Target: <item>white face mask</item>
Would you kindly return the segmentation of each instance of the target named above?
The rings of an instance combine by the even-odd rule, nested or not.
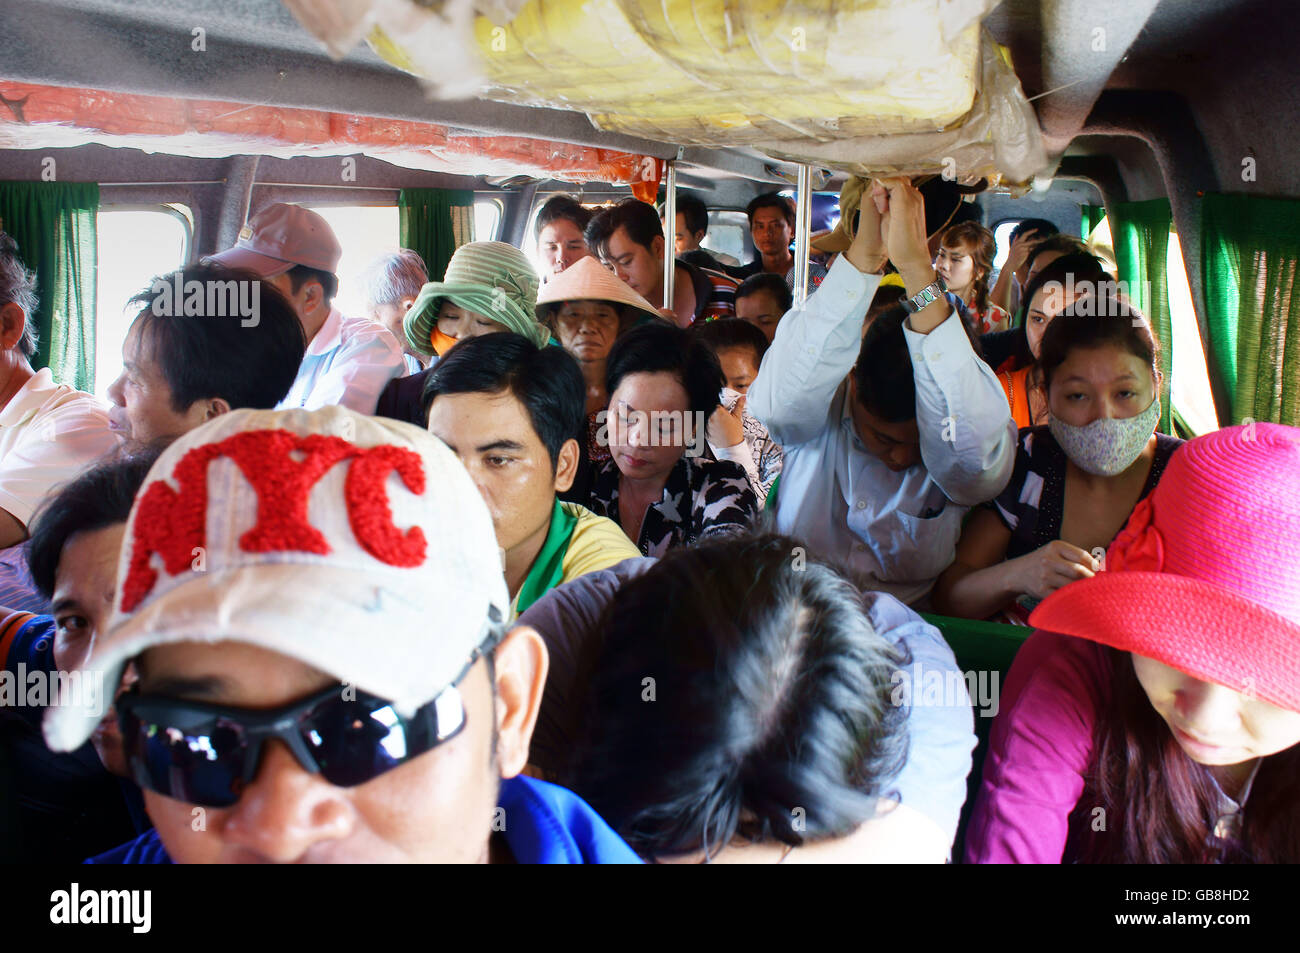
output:
[[[1161,409],[1159,400],[1154,398],[1147,409],[1133,418],[1101,418],[1083,427],[1068,424],[1049,412],[1049,430],[1070,460],[1082,470],[1095,475],[1114,476],[1124,471],[1136,461],[1141,454],[1159,421]]]

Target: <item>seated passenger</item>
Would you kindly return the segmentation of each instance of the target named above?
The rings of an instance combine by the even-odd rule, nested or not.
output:
[[[1027,255],[1025,266],[1026,281],[1022,287],[1027,287],[1042,270],[1060,258],[1067,255],[1092,254],[1086,243],[1076,237],[1058,233],[1036,243]]]
[[[746,209],[753,244],[757,254],[755,259],[741,268],[738,276],[743,279],[762,273],[774,274],[784,279],[788,287],[793,288],[795,260],[790,246],[794,240],[797,212],[794,199],[773,192],[760,195],[750,201]],[[827,269],[815,261],[809,260],[808,288],[810,292],[818,287],[827,275]]]
[[[946,228],[939,238],[939,249],[935,262],[936,270],[947,286],[947,291],[956,295],[967,307],[977,333],[981,335],[1005,329],[1009,319],[1008,312],[990,302],[988,290],[989,276],[995,251],[994,235],[988,229],[974,222],[963,222]]]
[[[427,379],[428,428],[458,455],[487,504],[504,558],[504,571],[513,615],[526,608],[551,587],[639,554],[616,524],[576,504],[559,502],[556,495],[570,488],[579,465],[578,437],[583,434],[583,380],[575,360],[561,348],[539,347],[518,335],[503,332],[466,341],[441,360]]]
[[[969,330],[948,297],[939,292],[927,244],[922,197],[905,179],[874,185],[870,201],[862,202],[860,225],[848,251],[836,261],[821,288],[783,319],[749,393],[749,410],[784,448],[784,464],[775,502],[777,529],[805,539],[812,553],[849,571],[863,589],[883,589],[908,604],[922,604],[939,573],[951,562],[966,510],[997,495],[1010,477],[1015,457],[1015,429],[996,378],[973,350]],[[874,319],[864,338],[860,330],[888,258],[898,267],[916,312],[895,309]]]
[[[111,429],[130,450],[163,445],[208,421],[237,408],[272,409],[286,399],[298,376],[306,346],[302,326],[291,303],[271,282],[259,280],[253,272],[201,263],[155,279],[150,287],[130,300],[140,309],[122,344],[123,372],[109,387]],[[224,305],[226,290],[243,282],[250,300],[258,301],[256,323]],[[182,309],[176,306],[174,288],[202,289],[202,306]]]
[[[298,861],[635,862],[635,855],[586,804],[566,790],[517,775],[524,763],[548,665],[544,642],[530,629],[506,630],[509,602],[488,510],[462,467],[440,441],[415,428],[334,407],[313,411],[235,411],[173,442],[154,467],[127,526],[113,627],[88,653],[82,671],[102,673],[112,687],[132,661],[140,678],[116,703],[127,762],[141,787],[154,830],[93,860],[103,863]],[[98,720],[88,708],[62,705],[47,712],[44,734],[53,750],[75,750],[90,736]],[[201,568],[192,564],[196,545],[205,554]]]
[[[689,332],[662,323],[633,329],[617,341],[608,359],[606,387],[610,397],[606,426],[612,459],[596,468],[592,486],[590,509],[617,522],[644,555],[659,556],[672,548],[693,544],[700,539],[742,531],[758,513],[759,503],[740,464],[703,459],[706,423],[716,407],[724,379],[716,357]]]
[[[1045,331],[1056,315],[1083,295],[1101,292],[1111,280],[1099,259],[1090,254],[1059,256],[1041,270],[1025,288],[1025,308],[1021,327],[1003,333],[1011,337],[1011,354],[999,363],[987,354],[985,359],[995,366],[1016,425],[1021,428],[1046,423],[1048,410],[1038,361],[1041,340]],[[1003,334],[993,334],[984,339],[1001,338]]]
[[[538,275],[524,253],[503,242],[470,242],[457,249],[450,260],[443,281],[427,283],[404,318],[405,340],[417,353],[432,358],[431,367],[460,340],[510,330],[542,346],[549,338],[549,330],[537,321],[534,312],[539,286]],[[430,368],[390,382],[379,400],[375,414],[426,427],[424,389]]]
[[[69,480],[115,448],[106,405],[91,395],[55,382],[48,367],[33,371],[30,361],[37,353],[37,330],[33,320],[37,305],[35,273],[26,269],[13,239],[0,231],[0,551],[21,544],[28,536],[28,525],[36,509],[55,487]],[[15,594],[8,583],[24,581],[13,577],[4,586],[7,595]]]
[[[583,259],[593,255],[585,240],[585,231],[594,213],[568,195],[555,195],[546,201],[538,212],[534,228],[538,251],[543,265],[542,272],[544,280],[548,281]]]
[[[736,317],[759,328],[770,343],[773,339],[779,322],[793,305],[793,296],[790,288],[780,276],[767,273],[761,273],[747,277],[737,289],[735,297]]]
[[[1227,428],[1189,441],[1174,454],[1159,485],[1137,508],[1106,554],[1105,571],[1053,593],[1029,619],[1039,630],[1023,645],[1008,676],[966,842],[966,858],[972,862],[1293,863],[1300,861],[1300,666],[1300,578],[1295,569],[1300,550],[1300,498],[1295,491],[1295,474],[1300,471],[1300,429],[1261,423]]]
[[[708,210],[706,204],[699,197],[687,192],[679,191],[675,197],[676,213],[673,234],[675,254],[678,259],[701,268],[726,274],[733,278],[742,278],[738,261],[730,256],[704,249],[701,245],[708,232]],[[661,222],[667,230],[663,207],[660,211]]]
[[[749,387],[756,377],[769,341],[755,326],[736,319],[722,319],[696,327],[693,332],[716,354],[724,375],[725,385],[720,395],[721,404],[710,417],[707,432],[710,449],[717,459],[733,461],[743,466],[761,506],[779,475],[783,460],[782,448],[770,437],[765,427],[749,413],[746,404]]]
[[[402,346],[407,374],[413,374],[425,368],[428,359],[414,351],[406,340],[404,330],[404,317],[417,298],[423,285],[428,282],[426,267],[419,253],[409,248],[379,255],[368,265],[362,276],[366,291],[367,317],[386,328]]]
[[[1058,233],[1056,225],[1047,219],[1031,218],[1022,220],[1014,227],[1009,236],[1008,254],[990,294],[991,301],[1012,315],[1018,314],[1025,301],[1022,291],[1028,280],[1028,261],[1030,254],[1037,243]]]
[[[664,256],[665,241],[662,225],[653,206],[629,197],[613,207],[604,209],[593,217],[586,234],[588,245],[617,276],[645,299],[659,307],[664,300],[665,275]],[[700,268],[682,260],[677,260],[673,289],[674,297],[672,308],[661,311],[681,328],[713,318],[734,316],[734,296],[737,282],[724,274]]]
[[[1042,336],[1040,362],[1050,423],[1021,431],[1014,472],[1005,490],[993,501],[978,509],[964,527],[953,564],[944,571],[935,587],[934,609],[942,614],[980,619],[1008,609],[1021,622],[1038,601],[1075,579],[1088,578],[1100,569],[1100,557],[1138,504],[1154,490],[1170,458],[1183,441],[1155,432],[1161,417],[1159,348],[1143,315],[1113,297],[1089,296],[1078,300],[1054,319]]]
[[[670,553],[660,563],[638,559],[556,589],[520,619],[544,637],[553,661],[529,760],[582,792],[643,856],[662,861],[769,862],[944,862],[955,836],[975,740],[970,699],[952,653],[937,631],[887,594],[860,593],[839,574],[815,560],[800,560],[797,540],[770,535],[713,541]],[[953,690],[922,695],[922,683],[937,682]]]
[[[247,222],[235,246],[206,260],[228,267],[249,269],[286,295],[298,314],[308,345],[293,385],[280,407],[311,409],[338,404],[371,415],[385,386],[405,370],[401,345],[387,330],[367,317],[348,318],[331,305],[338,286],[336,270],[343,251],[329,224],[318,213],[294,204],[275,203],[262,209]]]
[[[3,849],[7,862],[74,863],[135,836],[149,827],[137,786],[128,781],[110,695],[94,677],[68,686],[87,694],[82,700],[95,704],[104,714],[91,739],[70,753],[52,754],[41,735],[41,721],[47,708],[56,704],[54,685],[58,674],[80,670],[92,645],[106,634],[115,588],[118,559],[129,511],[157,453],[148,452],[96,465],[57,491],[34,518],[27,556],[35,583],[51,607],[49,616],[0,608],[0,670],[14,680],[12,687],[27,686],[21,697],[7,697],[0,686],[0,745],[5,749],[11,793],[17,805],[15,836]],[[38,698],[31,689],[34,681],[44,681],[47,689]]]
[[[591,256],[578,262],[563,274],[553,278],[539,292],[536,308],[537,320],[549,328],[551,334],[578,363],[585,382],[587,423],[586,460],[602,463],[610,459],[608,444],[597,440],[602,413],[610,405],[605,383],[607,360],[617,337],[638,323],[661,320],[656,309]]]

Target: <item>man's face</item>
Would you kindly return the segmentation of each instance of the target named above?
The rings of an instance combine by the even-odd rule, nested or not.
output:
[[[755,211],[751,224],[751,234],[754,245],[761,254],[778,257],[787,252],[792,238],[792,230],[788,220],[780,209],[766,206]]]
[[[591,255],[582,232],[575,223],[566,219],[558,219],[543,228],[538,235],[539,254],[545,267],[544,271],[550,274],[559,274],[580,260]]]
[[[117,523],[103,528],[74,534],[64,543],[56,570],[50,613],[56,624],[54,659],[59,671],[70,672],[81,669],[94,642],[105,634],[111,613],[116,586],[117,563],[125,530],[125,523]],[[122,753],[121,738],[114,712],[110,709],[94,732],[92,741],[101,761],[109,771],[124,776],[128,773]],[[108,687],[100,685],[101,693]]]
[[[662,236],[655,236],[652,240],[650,249],[638,244],[629,237],[625,228],[620,226],[609,239],[603,262],[612,269],[619,278],[648,300],[661,301],[664,263],[663,258],[664,245]]]
[[[850,377],[850,410],[856,433],[868,452],[887,464],[891,471],[900,472],[921,462],[919,430],[915,420],[896,423],[886,421],[865,408],[857,397],[856,382]]]
[[[143,446],[156,442],[173,440],[200,425],[207,419],[207,408],[204,401],[197,401],[183,411],[177,411],[172,404],[172,392],[166,381],[149,339],[152,335],[143,333],[142,322],[139,318],[131,326],[123,345],[123,372],[107,391],[113,406],[110,411],[110,429],[126,443]]]
[[[676,255],[680,256],[688,252],[699,248],[703,232],[696,234],[690,232],[686,223],[685,213],[677,212],[675,217],[676,223],[674,231],[674,246]]]
[[[769,291],[762,290],[736,298],[735,305],[737,317],[759,328],[771,343],[774,338],[776,328],[783,315],[775,298]]]
[[[572,486],[573,474],[567,465],[555,470],[546,448],[538,436],[523,404],[509,390],[498,393],[465,393],[438,396],[430,406],[428,429],[458,455],[489,508],[500,547],[507,552],[541,535],[544,540],[553,513],[555,496]],[[577,441],[570,441],[576,456]]]
[[[171,858],[178,863],[330,862],[362,863],[385,862],[470,863],[486,861],[500,776],[507,768],[494,764],[492,744],[497,713],[485,661],[480,658],[459,685],[466,712],[465,730],[443,744],[362,784],[345,788],[328,783],[321,774],[307,773],[279,739],[266,743],[256,775],[235,805],[225,808],[199,807],[145,789],[145,806]],[[149,648],[140,660],[140,691],[191,701],[253,709],[278,708],[343,682],[295,659],[250,644],[185,642]]]
[[[372,319],[387,329],[398,341],[405,350],[408,346],[404,328],[404,318],[415,299],[411,297],[406,297],[396,302],[377,304],[371,303],[370,310]]]

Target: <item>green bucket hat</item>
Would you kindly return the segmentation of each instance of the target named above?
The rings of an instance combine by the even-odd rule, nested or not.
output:
[[[533,265],[520,250],[509,244],[494,242],[470,242],[457,249],[448,263],[443,281],[426,283],[404,319],[405,335],[411,347],[425,355],[433,354],[431,339],[443,299],[447,299],[457,306],[497,320],[509,330],[528,338],[539,346],[546,345],[550,331],[536,321],[534,313],[540,282]]]

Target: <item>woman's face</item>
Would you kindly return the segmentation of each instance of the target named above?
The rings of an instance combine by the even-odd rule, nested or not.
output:
[[[1065,423],[1082,427],[1102,418],[1123,419],[1133,417],[1147,410],[1155,396],[1156,381],[1149,364],[1122,348],[1107,344],[1097,348],[1076,348],[1068,354],[1066,360],[1052,373],[1049,403],[1051,413]]]
[[[940,246],[937,253],[934,266],[937,272],[943,279],[948,289],[964,299],[978,276],[969,246],[963,242],[954,247]]]
[[[1048,325],[1058,314],[1085,294],[1088,289],[1087,283],[1065,285],[1058,282],[1049,282],[1037,291],[1030,301],[1027,311],[1025,329],[1031,354],[1036,361],[1039,357],[1042,337]]]
[[[624,376],[611,396],[607,423],[611,455],[623,476],[635,480],[665,480],[693,438],[702,440],[703,422],[697,423],[689,409],[688,394],[679,379],[670,372],[638,372]]]
[[[620,321],[618,311],[607,302],[580,300],[562,302],[555,319],[556,335],[562,347],[581,363],[603,361],[608,357],[618,333]]]
[[[462,340],[486,334],[502,332],[509,330],[504,324],[482,314],[464,309],[454,304],[448,299],[444,299],[441,303],[437,321],[438,330],[449,337]]]
[[[1155,660],[1134,654],[1132,659],[1135,672],[1152,705],[1167,724],[1183,751],[1195,762],[1209,766],[1234,765],[1275,754],[1300,743],[1300,713],[1283,709],[1265,701],[1212,682],[1202,681]]]

